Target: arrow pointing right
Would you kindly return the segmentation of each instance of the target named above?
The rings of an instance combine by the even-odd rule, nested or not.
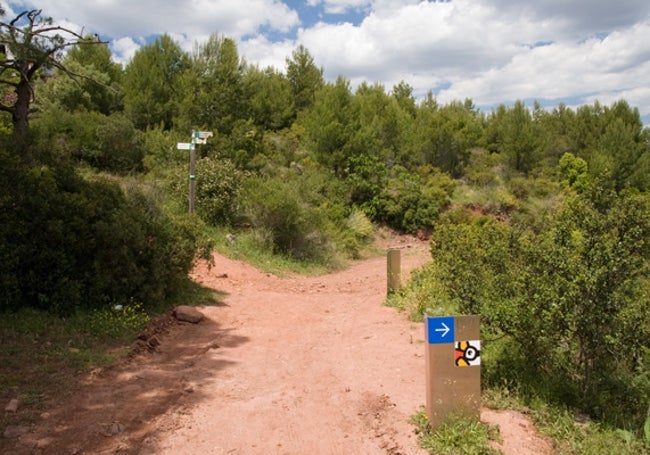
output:
[[[443,327],[435,329],[435,332],[442,332],[441,337],[443,338],[449,333],[450,329],[444,322],[440,322]]]

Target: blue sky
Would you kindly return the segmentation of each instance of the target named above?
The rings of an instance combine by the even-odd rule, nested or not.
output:
[[[432,90],[441,103],[471,98],[477,106],[488,110],[498,104],[524,100],[530,107],[534,99],[549,107],[564,103],[573,108],[597,100],[606,105],[623,98],[639,109],[647,126],[650,122],[650,0],[538,0],[529,2],[506,0],[457,0],[429,1],[407,0],[94,0],[2,1],[10,13],[38,7],[60,24],[98,34],[109,41],[116,60],[125,64],[140,46],[158,34],[169,33],[185,49],[191,52],[195,43],[215,32],[236,39],[241,56],[249,63],[285,69],[285,60],[299,44],[306,46],[329,81],[340,75],[350,80],[353,88],[363,81],[383,84],[388,92],[399,81],[409,82],[418,98]]]

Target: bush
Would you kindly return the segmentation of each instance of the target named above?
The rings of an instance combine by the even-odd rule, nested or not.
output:
[[[98,170],[124,174],[143,170],[144,141],[141,133],[136,130],[132,122],[121,113],[113,114],[109,116],[96,112],[80,112],[72,113],[58,108],[43,114],[34,124],[34,130],[36,134],[43,142],[42,147],[48,147],[52,144],[56,153],[66,157],[70,157],[88,164]]]
[[[118,184],[104,178],[87,181],[78,176],[74,170],[61,165],[29,165],[11,160],[11,153],[6,152],[3,157],[0,189],[4,190],[0,203],[0,240],[3,246],[0,256],[0,284],[2,288],[0,308],[9,309],[25,306],[48,309],[63,314],[70,314],[77,308],[88,308],[127,303],[134,299],[149,305],[167,296],[179,281],[185,279],[197,252],[207,253],[208,247],[202,242],[196,219],[176,219],[162,212],[155,198],[135,186],[122,189]]]
[[[353,208],[348,216],[345,220],[345,226],[338,236],[339,242],[344,250],[347,257],[356,259],[360,258],[364,246],[371,242],[374,232],[374,226],[364,212],[357,208]]]
[[[418,174],[410,173],[404,169],[396,167],[393,177],[389,178],[386,186],[382,191],[378,199],[377,221],[384,222],[393,228],[405,232],[414,233],[421,229],[430,229],[438,219],[440,213],[450,204],[454,186],[453,181],[446,175],[432,171],[425,171]]]
[[[247,180],[245,187],[245,214],[254,228],[266,234],[264,236],[271,245],[274,253],[283,254],[299,259],[314,261],[326,261],[332,256],[334,247],[331,243],[327,230],[329,223],[323,210],[307,203],[305,199],[309,196],[300,192],[299,183],[290,179],[253,177]]]
[[[212,225],[229,225],[235,221],[239,215],[239,209],[241,186],[246,174],[237,168],[231,161],[226,159],[219,160],[207,157],[197,161],[197,194],[196,199],[197,213],[208,223]]]

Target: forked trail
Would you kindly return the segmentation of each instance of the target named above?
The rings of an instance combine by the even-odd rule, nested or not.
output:
[[[199,324],[178,325],[167,319],[155,340],[155,351],[137,354],[129,361],[89,376],[72,396],[65,398],[16,442],[15,453],[99,454],[120,453],[145,455],[248,454],[423,454],[409,419],[425,402],[424,331],[421,323],[410,323],[404,315],[383,305],[386,293],[386,256],[356,262],[345,271],[318,277],[294,276],[282,279],[262,272],[242,262],[216,255],[216,265],[211,269],[199,264],[193,273],[195,280],[224,294],[218,305],[199,308],[207,318]],[[518,415],[484,411],[484,419],[500,424],[504,442],[500,449],[510,455],[550,453],[549,444],[539,438],[527,420],[517,420]],[[414,239],[393,238],[383,247],[400,248],[403,277],[429,259],[427,245]]]

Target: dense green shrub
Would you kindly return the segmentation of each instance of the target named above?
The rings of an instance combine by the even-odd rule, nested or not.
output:
[[[198,214],[208,223],[214,225],[231,225],[239,215],[239,209],[241,186],[246,173],[236,168],[230,160],[207,157],[197,161],[197,188],[196,205]]]
[[[98,170],[122,174],[143,170],[144,147],[143,134],[135,129],[133,124],[127,117],[120,113],[105,115],[98,112],[70,112],[58,107],[53,107],[34,122],[34,131],[42,143],[41,148],[48,148],[52,147],[54,152],[86,163]]]
[[[351,203],[361,207],[367,215],[376,219],[379,208],[379,203],[378,198],[386,184],[386,177],[387,173],[384,165],[378,158],[364,154],[356,156],[350,157],[345,171],[346,175],[345,180],[350,189],[350,199]]]
[[[308,203],[309,195],[301,192],[299,182],[291,179],[252,177],[246,181],[244,202],[246,216],[254,228],[264,233],[263,237],[270,245],[274,252],[302,259],[314,261],[322,261],[331,256],[335,248],[328,232],[329,221],[326,215],[326,210]]]
[[[587,163],[584,159],[576,157],[570,153],[565,153],[560,159],[558,166],[562,180],[566,185],[573,188],[577,191],[582,191],[586,188],[588,180],[588,167]]]
[[[436,267],[431,269],[445,286],[446,292],[453,304],[464,314],[481,314],[484,322],[489,329],[495,323],[497,328],[502,324],[507,326],[511,316],[506,305],[514,292],[513,286],[515,278],[513,267],[512,250],[513,245],[511,230],[508,225],[499,222],[490,217],[471,218],[468,223],[452,223],[446,219],[436,225],[431,240],[431,251]]]
[[[143,139],[143,147],[145,155],[143,158],[143,171],[152,173],[157,177],[167,175],[170,169],[179,166],[183,166],[187,167],[189,164],[189,151],[178,150],[177,145],[180,142],[188,142],[190,133],[180,134],[178,132],[165,130],[161,127],[148,128],[142,135]]]
[[[202,242],[195,219],[174,219],[161,211],[156,200],[135,186],[123,189],[115,183],[106,179],[84,180],[71,168],[60,165],[36,165],[17,162],[9,151],[2,151],[2,160],[0,212],[2,217],[0,229],[1,252],[0,279],[2,299],[0,306],[5,309],[27,306],[49,309],[61,313],[69,313],[78,307],[97,307],[107,303],[116,304],[134,300],[149,304],[165,297],[179,281],[185,278]]]
[[[426,169],[418,173],[412,173],[401,167],[396,167],[393,171],[393,176],[389,178],[386,184],[378,198],[377,221],[381,221],[398,230],[413,233],[421,229],[430,229],[437,220],[442,210],[449,206],[454,187],[454,183],[448,175]]]
[[[364,212],[357,208],[353,208],[345,220],[345,224],[341,226],[337,236],[337,245],[339,245],[346,257],[357,259],[360,258],[363,249],[372,241],[374,233],[374,227],[370,219],[366,216]]]

